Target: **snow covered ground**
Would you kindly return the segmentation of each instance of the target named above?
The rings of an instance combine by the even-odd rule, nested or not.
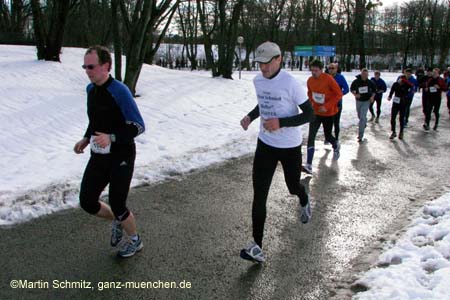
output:
[[[356,284],[370,288],[369,290],[355,295],[352,300],[378,300],[382,299],[399,300],[419,299],[424,300],[446,300],[450,299],[449,289],[450,285],[450,193],[436,200],[427,203],[415,220],[410,224],[406,233],[394,244],[388,245],[386,251],[380,256],[376,267],[365,274]]]
[[[63,63],[36,61],[35,47],[0,45],[0,93],[1,97],[0,124],[0,168],[2,172],[0,179],[0,225],[14,224],[59,210],[78,205],[78,187],[90,153],[75,155],[72,150],[74,143],[82,137],[87,125],[85,88],[89,81],[81,67],[85,49],[65,48],[61,57]],[[213,79],[209,72],[195,72],[171,70],[145,65],[138,83],[138,94],[137,103],[146,123],[147,132],[137,138],[137,158],[133,186],[154,182],[195,169],[253,152],[255,148],[258,124],[252,124],[248,132],[242,131],[239,120],[257,104],[252,81],[257,72],[243,72],[242,80]],[[344,97],[342,125],[348,127],[357,123],[354,98],[349,94]],[[293,71],[293,75],[304,85],[310,73],[306,71]],[[390,86],[399,74],[385,72],[382,76]],[[389,114],[391,103],[384,100],[383,114]],[[356,74],[343,73],[350,85]],[[421,105],[420,95],[416,95],[414,106]]]

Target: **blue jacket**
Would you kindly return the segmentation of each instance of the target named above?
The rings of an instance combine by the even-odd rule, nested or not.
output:
[[[374,77],[371,78],[371,79],[375,84],[377,88],[377,92],[380,91],[384,92],[383,93],[387,91],[387,86],[384,80],[380,78],[378,80]]]
[[[338,73],[333,77],[338,84],[342,91],[343,95],[346,95],[349,91],[349,87],[344,76]],[[339,104],[342,104],[342,98],[339,102]]]
[[[447,83],[447,87],[448,91],[447,92],[447,96],[449,96],[450,98],[450,76],[448,76],[446,81]]]

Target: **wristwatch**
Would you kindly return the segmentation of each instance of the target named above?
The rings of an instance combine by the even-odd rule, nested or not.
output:
[[[111,143],[112,141],[113,143],[116,142],[116,138],[115,134],[110,134]]]

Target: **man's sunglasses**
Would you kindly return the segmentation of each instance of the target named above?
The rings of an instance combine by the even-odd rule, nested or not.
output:
[[[94,65],[96,64],[91,64],[87,65],[82,65],[82,68],[84,69],[93,70],[97,65],[98,67],[98,64]]]

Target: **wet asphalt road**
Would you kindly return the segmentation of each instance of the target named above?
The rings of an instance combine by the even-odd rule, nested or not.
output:
[[[415,109],[404,141],[389,141],[389,121],[383,118],[380,124],[369,124],[366,133],[367,142],[361,145],[356,142],[356,127],[344,130],[342,138],[341,160],[332,163],[332,152],[318,138],[314,176],[301,179],[311,192],[313,207],[313,219],[310,224],[301,225],[298,219],[298,201],[288,194],[280,166],[275,175],[268,201],[268,215],[264,240],[267,263],[261,266],[241,260],[238,256],[239,251],[251,238],[251,212],[252,190],[251,179],[252,157],[238,159],[159,184],[136,189],[131,193],[129,202],[137,217],[141,236],[145,246],[142,252],[130,259],[118,259],[109,244],[109,224],[92,217],[77,208],[10,228],[0,228],[2,236],[2,254],[0,260],[0,299],[289,299],[331,299],[346,299],[345,278],[368,267],[370,254],[377,254],[376,244],[388,234],[400,229],[423,203],[442,194],[449,184],[450,121],[443,108],[440,131],[427,133],[421,129],[422,119],[421,111]],[[143,282],[158,281],[189,281],[193,286],[189,289],[106,289],[99,292],[97,282]],[[10,282],[14,280],[41,280],[49,283],[49,289],[11,289]],[[52,280],[76,282],[91,282],[94,289],[52,289]]]

